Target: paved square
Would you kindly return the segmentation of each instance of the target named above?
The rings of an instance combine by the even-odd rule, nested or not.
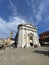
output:
[[[0,50],[0,65],[49,65],[49,47],[44,47],[34,48],[31,47],[27,48],[14,48],[16,49],[12,48],[8,48],[5,50]]]

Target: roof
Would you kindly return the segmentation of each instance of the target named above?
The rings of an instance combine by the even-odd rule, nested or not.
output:
[[[18,28],[22,26],[31,27],[35,28],[36,29],[37,29],[36,26],[35,26],[31,24],[20,24],[19,23]]]
[[[41,36],[47,34],[49,34],[49,31],[46,31],[40,34],[38,35]]]

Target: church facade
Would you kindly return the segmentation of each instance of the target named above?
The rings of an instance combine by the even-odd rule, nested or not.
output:
[[[36,45],[40,46],[39,45],[39,41],[37,31],[36,27],[31,25],[32,24],[22,24],[18,25],[18,30],[17,41],[16,39],[17,43],[17,47],[28,47]]]

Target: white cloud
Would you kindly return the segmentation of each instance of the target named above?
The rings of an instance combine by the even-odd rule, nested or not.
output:
[[[41,21],[43,19],[42,15],[43,16],[42,14],[45,12],[46,8],[49,3],[49,0],[41,0],[40,4],[39,1],[40,0],[35,0],[37,1],[33,0],[29,1],[31,0],[26,0],[27,4],[29,4],[32,8],[33,14],[36,20],[36,23],[34,24],[38,25]],[[37,3],[35,4],[34,5],[34,1]],[[33,17],[32,15],[32,19],[35,19]],[[49,18],[45,19],[48,20],[49,20]],[[37,5],[39,6],[36,6]],[[43,20],[43,22],[44,22],[44,21]]]
[[[4,20],[1,18],[0,19],[0,38],[3,37],[4,38],[5,37],[9,37],[9,36],[11,29],[14,33],[15,35],[17,31],[17,27],[19,24],[26,23],[26,21],[25,20],[20,18],[21,17],[11,17],[12,21],[11,19],[10,22],[8,22]]]
[[[49,3],[49,0],[43,0],[41,4],[40,2],[39,9],[39,10],[41,13],[44,12],[44,11]]]
[[[18,12],[17,13],[17,8],[15,4],[14,4],[12,0],[9,0],[9,4],[8,9],[11,9],[13,17],[14,16],[16,16]]]
[[[42,19],[42,15],[46,9],[47,5],[49,4],[49,0],[43,0],[40,4],[38,8],[37,13],[35,16],[38,22],[40,22]]]

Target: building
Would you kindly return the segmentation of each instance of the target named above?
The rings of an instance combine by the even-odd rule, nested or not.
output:
[[[18,30],[17,34],[15,38],[17,45],[16,43],[17,47],[27,47],[36,45],[40,45],[39,42],[38,38],[37,29],[36,27],[31,25],[32,24],[22,24],[18,25]]]
[[[1,39],[0,37],[0,48],[1,48],[5,47],[3,48],[10,47],[11,46],[12,48],[12,44],[14,47],[15,39],[13,38],[5,38]]]
[[[43,46],[44,45],[48,46],[46,45],[49,45],[49,31],[45,31],[47,32],[44,32],[40,34],[39,33],[39,38],[40,44]]]

